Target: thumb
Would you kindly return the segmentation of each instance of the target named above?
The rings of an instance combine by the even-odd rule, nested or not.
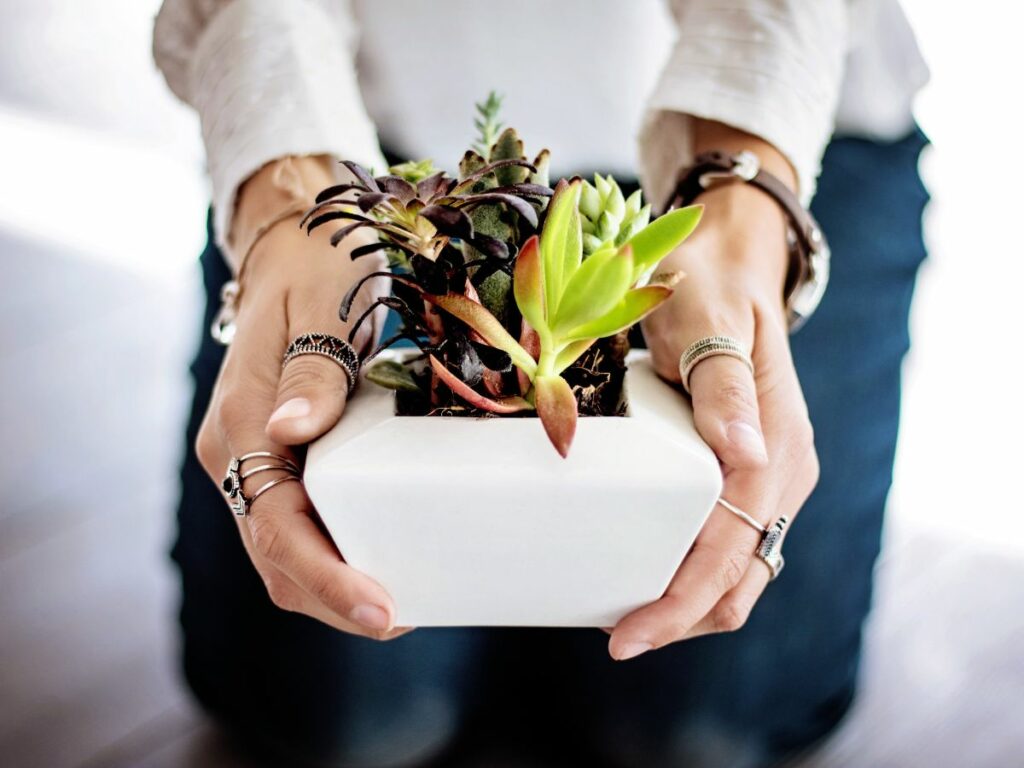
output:
[[[715,356],[703,360],[692,370],[689,381],[697,430],[723,463],[729,467],[751,469],[763,466],[769,461],[761,426],[755,382],[750,370],[740,361],[727,356]]]
[[[285,365],[279,383],[275,406],[266,428],[267,435],[276,442],[288,445],[298,445],[310,442],[323,434],[336,424],[344,409],[348,390],[348,380],[344,369],[332,359],[318,354],[305,354],[293,358]]]

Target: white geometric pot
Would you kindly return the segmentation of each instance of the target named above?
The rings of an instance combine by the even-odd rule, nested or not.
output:
[[[626,377],[627,417],[581,417],[568,459],[558,456],[536,418],[396,417],[393,393],[364,380],[356,391],[337,426],[309,448],[304,476],[308,493],[346,562],[379,581],[395,600],[398,626],[527,626],[610,627],[628,612],[660,598],[721,493],[721,473],[715,456],[697,434],[686,399],[656,375],[645,352],[633,352]]]

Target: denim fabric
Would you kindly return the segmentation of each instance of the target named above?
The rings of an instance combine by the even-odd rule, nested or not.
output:
[[[372,766],[419,765],[451,748],[495,739],[547,748],[567,765],[678,766],[758,766],[772,763],[820,739],[841,720],[854,694],[864,619],[870,607],[873,565],[879,550],[883,512],[890,483],[898,423],[901,362],[908,346],[907,318],[917,270],[925,254],[921,236],[921,212],[928,198],[916,170],[925,137],[918,131],[889,145],[854,139],[835,139],[828,149],[814,209],[833,246],[832,283],[819,311],[791,342],[815,429],[822,479],[787,538],[785,576],[768,588],[742,631],[685,642],[620,665],[607,658],[607,636],[595,630],[424,629],[385,644],[344,635],[307,618],[275,609],[247,558],[219,492],[198,464],[191,449],[223,355],[204,333],[192,370],[196,388],[183,465],[178,537],[173,554],[181,572],[184,669],[189,683],[206,708],[245,740],[293,765]],[[217,292],[229,274],[212,243],[201,258],[209,301],[205,327],[212,321]]]

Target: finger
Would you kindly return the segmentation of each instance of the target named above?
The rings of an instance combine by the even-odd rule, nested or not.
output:
[[[307,443],[322,435],[337,423],[343,412],[348,391],[348,381],[344,369],[332,359],[319,355],[310,354],[297,357],[289,361],[282,371],[273,412],[268,421],[266,432],[271,439],[289,445],[299,445]]]
[[[662,598],[629,614],[615,627],[609,642],[609,654],[617,660],[625,660],[684,638],[691,629],[712,610],[722,597],[739,585],[747,572],[760,537],[757,531],[720,506],[716,506],[696,541]],[[757,519],[762,519],[762,513],[752,515]]]
[[[277,568],[310,598],[294,605],[305,613],[312,613],[312,602],[320,605],[315,614],[323,620],[325,613],[334,615],[333,626],[343,626],[348,621],[376,634],[394,629],[394,607],[389,595],[378,583],[344,563],[334,547],[314,521],[312,505],[301,483],[289,482],[274,486],[252,501],[249,514],[238,522],[244,539],[257,556]],[[215,467],[225,467],[229,459],[256,450],[264,450],[294,458],[287,446],[266,436],[266,426],[278,387],[277,376],[286,341],[284,309],[279,302],[254,302],[262,311],[239,312],[239,330],[230,349],[215,397],[218,433]],[[247,479],[245,491],[251,496],[260,485],[268,481],[274,472],[264,472]],[[295,595],[278,583],[269,585],[283,602],[295,600]]]
[[[254,501],[246,518],[247,535],[253,551],[282,572],[314,601],[338,618],[373,632],[385,632],[394,629],[395,608],[390,597],[380,584],[346,564],[312,518],[312,507],[301,483],[290,482],[275,486]],[[274,584],[267,584],[273,600],[279,604],[295,597],[282,585],[282,593],[274,594]],[[304,601],[301,605],[287,605],[288,610],[299,610],[309,605]]]
[[[399,627],[381,630],[370,628],[339,616],[314,598],[297,584],[285,573],[260,555],[253,545],[252,540],[247,528],[243,528],[243,543],[265,586],[272,602],[283,610],[306,614],[340,631],[380,640],[389,640],[412,631],[412,627]]]
[[[267,434],[273,439],[289,445],[305,444],[319,437],[335,425],[343,412],[349,389],[347,374],[340,364],[330,358],[315,354],[297,356],[289,361],[282,370],[273,410],[267,425]],[[347,338],[349,327],[338,318],[336,297],[330,292],[325,293],[321,282],[310,284],[301,281],[287,296],[288,332],[289,341],[305,334],[315,333],[332,335],[340,339]]]
[[[692,397],[695,427],[725,466],[736,468],[757,468],[768,464],[768,454],[761,424],[755,380],[750,370],[742,361],[726,356],[714,356],[701,361],[690,373],[689,386]]]
[[[770,581],[770,571],[766,564],[754,557],[738,585],[724,595],[713,608],[692,627],[685,634],[681,639],[689,639],[708,634],[736,631],[745,624],[757,602]]]

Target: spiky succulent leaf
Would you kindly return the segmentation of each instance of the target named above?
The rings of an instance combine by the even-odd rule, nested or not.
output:
[[[549,168],[550,164],[550,151],[544,148],[537,156],[533,163],[535,169],[531,174],[529,180],[532,183],[544,186],[549,186],[550,182]]]
[[[487,165],[487,161],[484,156],[473,150],[468,150],[463,156],[459,164],[459,181],[462,182],[467,180]]]
[[[499,118],[503,97],[498,95],[495,91],[491,91],[485,100],[475,105],[478,115],[474,120],[474,124],[478,131],[479,137],[475,147],[482,156],[488,157],[502,127]]]
[[[491,162],[507,159],[524,159],[524,145],[517,132],[511,128],[506,128],[492,146],[489,158]],[[495,172],[496,180],[499,185],[507,185],[525,182],[529,178],[530,170],[521,166],[504,166]]]

